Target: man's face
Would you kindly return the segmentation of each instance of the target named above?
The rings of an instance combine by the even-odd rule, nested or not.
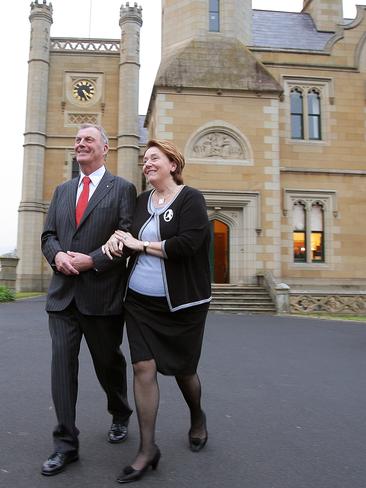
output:
[[[87,127],[79,130],[75,139],[74,148],[77,161],[84,174],[89,174],[99,168],[104,164],[104,158],[107,153],[109,148],[108,145],[103,142],[100,132],[94,127]]]

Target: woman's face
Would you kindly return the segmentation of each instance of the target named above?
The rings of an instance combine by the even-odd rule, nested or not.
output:
[[[149,183],[153,185],[154,187],[172,179],[171,172],[176,169],[176,163],[170,161],[168,157],[157,147],[153,146],[148,149],[145,154],[143,160],[144,163],[143,168],[143,172]]]

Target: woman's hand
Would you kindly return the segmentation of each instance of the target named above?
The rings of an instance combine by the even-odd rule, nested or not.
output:
[[[115,232],[109,239],[102,247],[102,251],[104,255],[105,253],[112,261],[114,256],[120,257],[122,256],[123,246],[123,240],[117,236],[116,237],[116,233]]]
[[[132,250],[139,251],[143,251],[143,242],[139,240],[134,238],[129,232],[125,232],[120,230],[116,230],[114,235],[119,241],[123,243],[124,246]]]

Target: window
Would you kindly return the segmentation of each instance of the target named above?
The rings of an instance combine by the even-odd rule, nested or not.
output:
[[[321,140],[321,98],[320,91],[314,88],[306,89],[301,89],[297,87],[291,90],[290,95],[291,125],[291,138],[294,139]],[[304,105],[304,97],[308,101]]]
[[[283,199],[283,215],[287,217],[286,224],[286,239],[288,244],[287,251],[287,261],[290,267],[302,267],[315,268],[334,266],[335,249],[334,244],[338,238],[334,229],[334,219],[338,219],[337,196],[337,192],[334,190],[284,188]]]
[[[283,115],[286,119],[286,143],[301,142],[319,142],[326,143],[329,138],[330,130],[331,111],[330,107],[335,101],[334,81],[332,78],[305,76],[299,76],[295,77],[287,75],[282,75],[282,80],[284,88],[283,105]]]
[[[294,262],[313,263],[324,262],[324,212],[323,205],[318,202],[313,202],[310,206],[300,201],[296,201],[293,205],[293,252]]]
[[[219,7],[219,0],[209,0],[209,31],[212,32],[219,32],[220,28],[220,19],[219,14],[220,16]]]
[[[324,213],[322,205],[318,203],[314,203],[311,208],[311,258],[312,262],[324,262],[324,236],[323,232],[324,222]]]
[[[294,258],[294,262],[306,262],[306,214],[305,207],[301,202],[296,202],[293,207],[293,236]]]
[[[320,141],[324,139],[323,136],[322,126],[324,122],[322,119],[322,106],[325,88],[319,84],[318,86],[303,84],[289,87],[291,132],[291,139],[295,139],[313,141]]]
[[[308,104],[308,131],[309,139],[314,140],[321,140],[320,109],[320,95],[318,91],[314,89],[309,91],[307,96]]]
[[[304,139],[303,121],[303,97],[302,93],[299,89],[295,89],[291,91],[290,101],[291,107],[291,134],[293,139]]]

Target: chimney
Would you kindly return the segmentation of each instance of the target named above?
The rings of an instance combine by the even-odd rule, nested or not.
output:
[[[338,24],[342,22],[343,18],[343,9],[342,0],[303,0],[303,8],[302,12],[310,14],[316,26],[319,31],[325,31],[336,32]]]

